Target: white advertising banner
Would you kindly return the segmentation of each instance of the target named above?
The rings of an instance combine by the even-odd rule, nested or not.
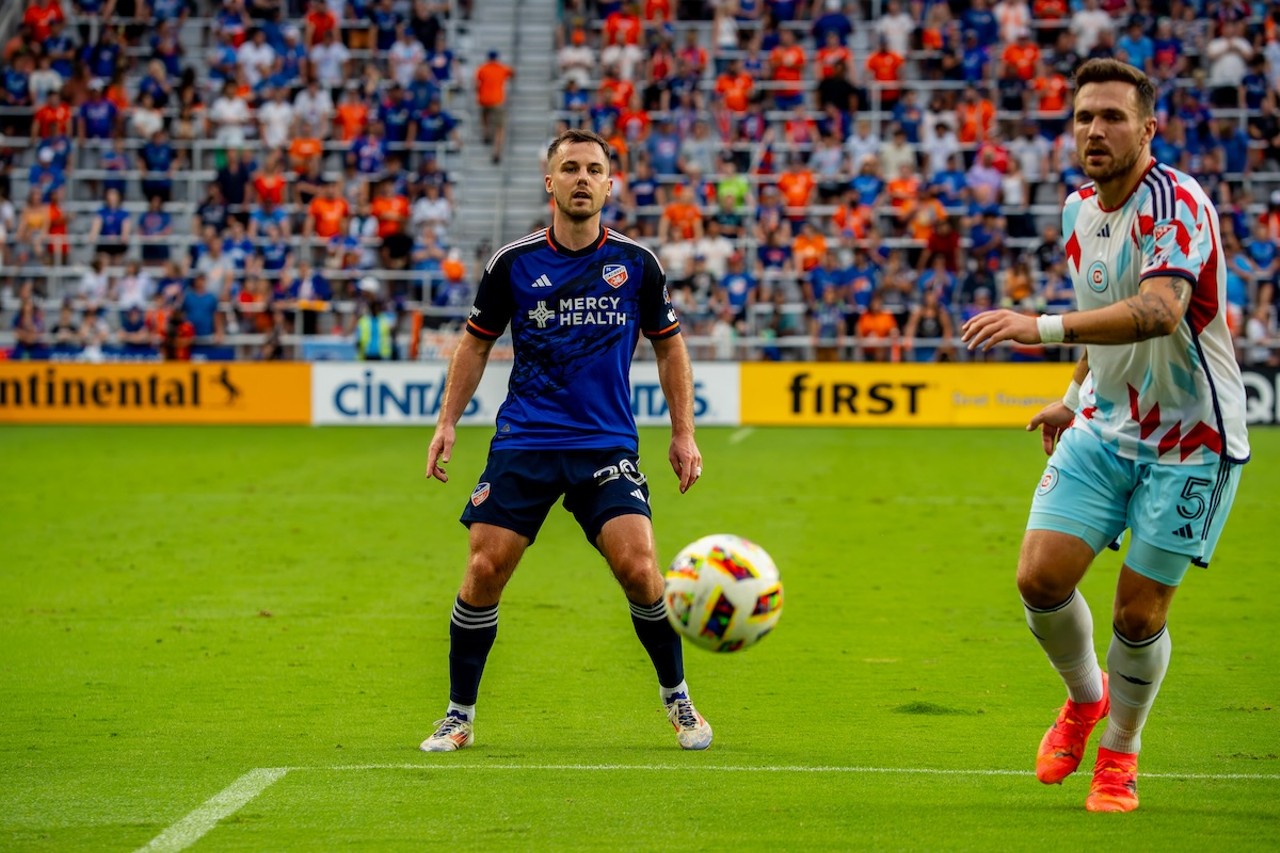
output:
[[[442,361],[386,363],[317,363],[312,366],[312,423],[318,425],[434,425],[443,395],[447,363]],[[737,364],[695,364],[695,421],[700,425],[736,425],[739,421],[739,376]],[[505,398],[512,364],[491,360],[476,393],[461,418],[460,425],[494,425],[498,408]],[[658,381],[656,364],[638,361],[632,368],[632,406],[638,425],[669,425],[667,407]]]

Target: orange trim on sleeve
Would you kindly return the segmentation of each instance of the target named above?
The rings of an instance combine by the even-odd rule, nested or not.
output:
[[[491,331],[479,326],[479,325],[468,319],[467,327],[471,330],[481,336],[486,336],[492,338],[496,338],[500,337],[500,332]]]
[[[659,337],[670,332],[674,329],[678,329],[680,325],[679,320],[665,328],[655,332],[645,332],[645,336],[652,338]]]

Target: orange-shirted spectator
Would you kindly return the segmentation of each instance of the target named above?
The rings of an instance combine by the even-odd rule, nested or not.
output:
[[[1002,174],[1006,174],[1009,170],[1010,160],[1010,152],[1004,144],[998,128],[993,128],[989,133],[987,138],[979,145],[976,151],[975,158],[988,164]]]
[[[816,77],[820,80],[837,73],[836,69],[837,63],[842,63],[846,69],[852,67],[853,63],[852,52],[840,40],[839,33],[829,30],[826,35],[826,42],[817,52],[815,57],[816,67]]]
[[[1259,221],[1264,227],[1271,240],[1280,242],[1280,190],[1273,190],[1269,198],[1269,206],[1259,217]]]
[[[673,15],[672,4],[671,0],[646,0],[644,7],[643,13],[645,21],[668,21],[672,19]]]
[[[900,96],[900,75],[904,60],[902,56],[889,49],[887,41],[881,37],[878,49],[867,58],[866,67],[873,80],[881,85],[880,92],[881,109],[890,109],[896,104]]]
[[[517,75],[514,69],[500,61],[498,51],[490,51],[486,62],[478,67],[475,74],[476,91],[475,98],[480,109],[482,136],[486,144],[492,144],[491,162],[495,164],[500,162],[505,138],[507,83]]]
[[[347,220],[350,210],[348,203],[340,194],[340,185],[338,181],[332,181],[325,186],[321,194],[313,199],[309,206],[303,229],[303,238],[314,236],[327,240],[332,237],[345,233]]]
[[[787,216],[793,220],[803,219],[807,213],[806,208],[810,205],[817,183],[815,176],[798,158],[794,158],[788,165],[785,171],[778,176],[777,185]]]
[[[729,64],[724,73],[720,74],[716,82],[715,91],[721,98],[726,109],[732,112],[741,113],[747,110],[754,87],[754,79],[744,71],[740,60],[735,59]]]
[[[35,112],[32,125],[32,139],[42,139],[58,135],[71,136],[72,114],[70,109],[62,100],[60,90],[51,90],[48,95],[46,102]]]
[[[849,188],[844,193],[840,203],[836,208],[832,216],[832,222],[840,236],[853,238],[859,240],[865,239],[874,221],[874,212],[871,206],[862,202],[857,190]]]
[[[620,76],[619,69],[615,66],[605,67],[599,89],[611,106],[620,111],[627,108],[636,90],[632,82]]]
[[[783,123],[783,139],[790,146],[810,146],[809,150],[815,149],[820,140],[821,136],[815,121],[809,117],[808,113],[803,106],[795,108]]]
[[[652,122],[649,112],[644,109],[643,101],[640,95],[636,92],[626,110],[622,111],[617,118],[617,128],[628,142],[646,140],[650,131]]]
[[[703,224],[700,210],[693,201],[689,192],[683,184],[674,184],[671,189],[671,201],[664,207],[659,223],[658,241],[664,243],[671,239],[693,240],[703,238]]]
[[[1022,30],[1019,34],[1018,39],[1006,47],[1001,56],[1002,61],[1006,66],[1014,68],[1018,77],[1024,81],[1031,81],[1035,75],[1037,64],[1040,60],[1041,53],[1038,45],[1032,40],[1030,30]]]
[[[290,141],[289,150],[290,163],[294,170],[300,173],[307,171],[312,162],[318,162],[323,154],[323,142],[318,138],[302,135],[297,135]],[[301,122],[296,126],[301,127]]]
[[[312,0],[309,10],[304,19],[305,43],[308,48],[313,47],[322,43],[326,34],[337,29],[339,22],[337,18],[329,9],[325,0]]]
[[[620,9],[608,15],[605,20],[604,27],[605,44],[624,44],[639,45],[642,32],[642,25],[634,3],[629,3]]]
[[[692,28],[685,31],[685,44],[678,50],[677,57],[685,63],[688,70],[700,77],[705,72],[709,59],[707,50],[699,43],[698,30]]]
[[[410,206],[407,198],[395,192],[395,184],[391,181],[383,181],[379,186],[377,193],[370,206],[370,212],[378,221],[377,231],[380,239],[399,232],[408,224],[410,215]]]
[[[285,190],[287,186],[287,178],[284,174],[281,155],[278,150],[273,150],[268,153],[262,166],[252,177],[251,186],[259,203],[268,202],[277,206],[284,204]]]
[[[803,79],[807,58],[804,48],[797,43],[794,31],[785,28],[780,31],[778,45],[773,48],[769,55],[769,63],[772,80],[779,85],[773,92],[775,106],[779,109],[790,109],[802,103],[804,96]]]
[[[958,140],[963,144],[972,144],[985,140],[990,131],[996,112],[994,105],[988,99],[979,97],[978,91],[971,86],[965,89],[960,103],[955,107],[958,126],[957,133]]]
[[[31,0],[22,17],[23,23],[30,27],[31,38],[35,42],[44,42],[50,37],[53,21],[65,21],[65,15],[58,0]]]
[[[1042,61],[1038,64],[1036,74],[1029,87],[1036,99],[1036,110],[1050,115],[1041,118],[1064,118],[1068,107],[1069,84],[1065,76]]]
[[[807,220],[802,223],[800,231],[792,240],[791,253],[794,270],[798,273],[806,273],[817,267],[827,250],[827,242],[825,237],[812,222]]]
[[[867,347],[863,353],[867,361],[896,361],[896,346],[886,346],[880,342],[895,341],[899,336],[899,329],[894,315],[883,308],[883,298],[878,291],[870,296],[868,308],[860,316],[856,325],[856,333],[860,342],[881,343],[881,345]]]
[[[919,190],[921,195],[910,218],[908,225],[908,235],[911,239],[927,244],[931,239],[938,224],[947,220],[946,209],[937,198],[933,187],[924,187]]]
[[[915,210],[919,196],[921,185],[920,177],[912,165],[904,162],[899,168],[898,173],[889,179],[886,184],[886,193],[893,217],[899,229],[906,226]]]
[[[111,102],[116,108],[120,115],[125,116],[131,113],[133,106],[130,95],[125,85],[123,72],[112,81],[107,84],[104,95],[105,99]]]
[[[335,110],[334,123],[338,131],[338,138],[343,142],[350,142],[363,134],[368,125],[370,113],[368,106],[360,96],[359,90],[354,89],[345,89],[341,101]]]

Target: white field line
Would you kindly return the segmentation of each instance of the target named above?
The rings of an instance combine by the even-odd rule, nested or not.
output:
[[[138,853],[173,853],[187,849],[215,827],[223,819],[233,814],[289,772],[290,768],[256,768],[244,774],[230,785],[161,833],[145,846],[139,849]]]
[[[862,766],[774,766],[611,764],[404,764],[343,765],[330,767],[292,767],[292,771],[438,770],[555,771],[573,772],[650,771],[664,772],[697,771],[748,773],[787,773],[913,775],[954,776],[1032,776],[1032,770],[981,769],[897,768]],[[1280,774],[1251,774],[1153,773],[1141,772],[1141,778],[1204,780],[1279,781]]]
[[[738,444],[745,440],[753,434],[755,430],[751,427],[744,427],[736,430],[730,435],[729,442],[732,446]]]
[[[249,771],[225,789],[159,835],[136,853],[174,853],[187,849],[216,826],[219,821],[237,811],[289,772],[302,771],[344,772],[390,770],[438,771],[653,772],[706,771],[724,773],[795,773],[959,776],[1032,776],[1028,770],[984,769],[893,768],[862,766],[789,766],[618,764],[506,764],[402,763],[273,768],[260,768]],[[1141,778],[1182,779],[1189,780],[1280,781],[1280,774],[1143,773]]]

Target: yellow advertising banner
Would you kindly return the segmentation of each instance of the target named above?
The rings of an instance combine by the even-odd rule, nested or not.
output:
[[[741,421],[743,425],[903,426],[1022,426],[1045,405],[1061,398],[1071,380],[1073,364],[941,364],[785,363],[748,363],[741,366]]]
[[[211,363],[122,363],[0,362],[0,423],[83,424],[308,424],[311,419],[311,368],[310,364]]]

